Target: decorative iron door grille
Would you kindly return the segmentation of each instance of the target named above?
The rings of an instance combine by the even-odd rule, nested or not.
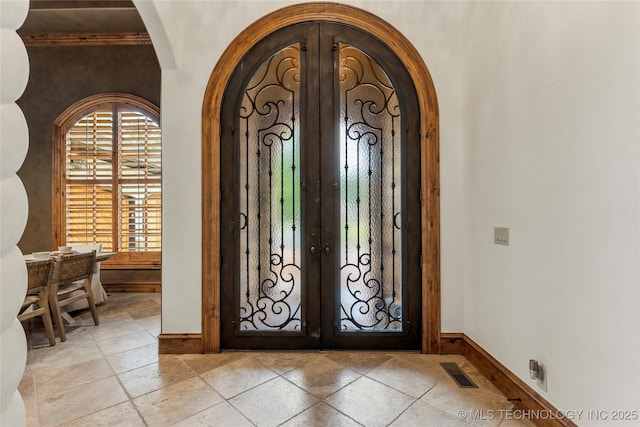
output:
[[[221,164],[222,216],[222,263],[222,340],[223,348],[418,348],[420,304],[419,248],[420,244],[418,109],[415,90],[405,68],[386,46],[355,28],[331,23],[306,23],[280,30],[260,42],[238,65],[228,85],[223,103]]]

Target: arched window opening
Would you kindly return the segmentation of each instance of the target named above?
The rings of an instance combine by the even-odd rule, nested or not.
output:
[[[103,251],[117,253],[110,265],[117,267],[148,268],[150,264],[159,264],[161,251],[162,163],[161,131],[158,108],[143,99],[124,94],[105,94],[85,99],[73,105],[57,120],[54,135],[54,216],[53,237],[54,245],[102,244]]]

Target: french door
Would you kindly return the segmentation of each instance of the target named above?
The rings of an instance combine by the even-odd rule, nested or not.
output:
[[[420,200],[419,109],[414,87],[405,67],[386,45],[354,27],[326,22],[311,22],[290,26],[263,39],[238,64],[226,88],[221,115],[221,292],[222,348],[304,349],[309,348],[343,349],[419,349],[421,309],[420,256]]]

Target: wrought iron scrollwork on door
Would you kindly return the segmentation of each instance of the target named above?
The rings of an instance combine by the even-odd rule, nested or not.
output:
[[[341,232],[340,269],[340,329],[344,331],[402,331],[402,219],[401,212],[402,190],[401,118],[397,94],[388,76],[376,61],[357,48],[341,43],[339,47],[340,105],[340,212]]]
[[[278,330],[300,331],[301,325],[300,182],[300,139],[299,135],[300,69],[300,46],[296,43],[281,50],[272,56],[257,69],[245,89],[240,109],[240,121],[241,141],[239,149],[240,219],[239,223],[240,245],[240,329],[261,331]]]

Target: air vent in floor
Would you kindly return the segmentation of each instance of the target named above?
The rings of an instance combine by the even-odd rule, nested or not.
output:
[[[443,368],[450,376],[456,383],[459,387],[464,388],[478,388],[465,373],[461,369],[456,363],[448,362],[439,363]]]

